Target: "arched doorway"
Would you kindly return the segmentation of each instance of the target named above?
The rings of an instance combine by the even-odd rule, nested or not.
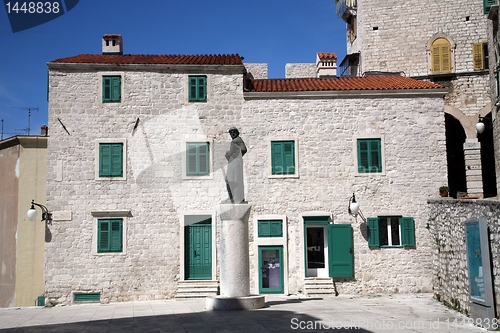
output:
[[[456,198],[457,198],[457,191],[462,192],[467,192],[467,186],[465,166],[464,151],[463,145],[466,139],[466,134],[459,120],[447,113],[445,113],[446,146],[447,156],[448,185],[450,189],[450,196]]]

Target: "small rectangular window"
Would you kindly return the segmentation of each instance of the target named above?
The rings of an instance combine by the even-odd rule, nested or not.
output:
[[[357,142],[358,166],[358,173],[378,173],[382,172],[382,158],[381,143],[381,139],[358,139]]]
[[[474,43],[473,46],[473,69],[476,70],[484,70],[489,68],[488,63],[488,46],[487,42],[482,42],[478,43]]]
[[[209,175],[210,171],[210,146],[208,142],[195,142],[191,143],[186,143],[186,176],[202,176]]]
[[[98,223],[97,238],[97,253],[112,252],[123,252],[123,219],[100,219],[96,222]]]
[[[121,102],[121,76],[102,76],[102,102],[104,103],[117,102]]]
[[[409,217],[388,216],[390,217],[385,217],[367,218],[368,235],[368,245],[371,247],[400,247],[402,246],[411,247],[415,246],[415,239],[414,218]]]
[[[271,146],[272,175],[291,175],[295,174],[295,141],[272,141]]]
[[[282,221],[280,220],[261,220],[263,221],[258,221],[258,237],[282,237],[283,233],[282,228]]]
[[[123,143],[99,143],[99,177],[123,177]]]
[[[73,301],[76,302],[99,302],[100,300],[100,292],[95,292],[97,293],[74,293],[74,296]]]
[[[189,102],[207,102],[207,76],[189,76],[188,79]]]

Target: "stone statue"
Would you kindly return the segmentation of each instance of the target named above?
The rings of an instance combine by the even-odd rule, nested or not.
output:
[[[229,197],[228,202],[235,203],[240,203],[244,202],[244,192],[243,169],[243,160],[242,158],[247,151],[245,144],[239,136],[239,130],[235,127],[231,127],[228,131],[232,139],[229,150],[226,152],[225,156],[228,162],[226,178],[226,185]]]

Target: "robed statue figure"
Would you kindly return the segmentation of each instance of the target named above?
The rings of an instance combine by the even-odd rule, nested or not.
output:
[[[239,136],[239,130],[235,127],[230,127],[229,132],[232,139],[229,150],[226,152],[225,156],[228,162],[226,178],[226,185],[229,197],[228,201],[232,203],[240,203],[244,201],[244,192],[243,169],[243,157],[247,151],[245,144]]]

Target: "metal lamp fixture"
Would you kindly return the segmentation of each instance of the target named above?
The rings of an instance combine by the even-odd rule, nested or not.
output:
[[[479,116],[478,123],[476,125],[476,129],[479,134],[483,133],[483,132],[485,129],[485,124],[483,123],[483,119],[484,117]]]
[[[348,211],[348,212],[351,216],[356,217],[359,215],[363,221],[367,221],[366,220],[361,211],[359,203],[356,200],[354,192],[352,196],[349,200]]]
[[[37,216],[37,211],[34,206],[36,206],[40,207],[42,211],[42,217],[41,221],[45,221],[50,224],[52,220],[52,213],[49,212],[46,206],[36,203],[35,203],[33,199],[31,203],[31,208],[28,210],[27,215],[29,220],[34,222]]]

